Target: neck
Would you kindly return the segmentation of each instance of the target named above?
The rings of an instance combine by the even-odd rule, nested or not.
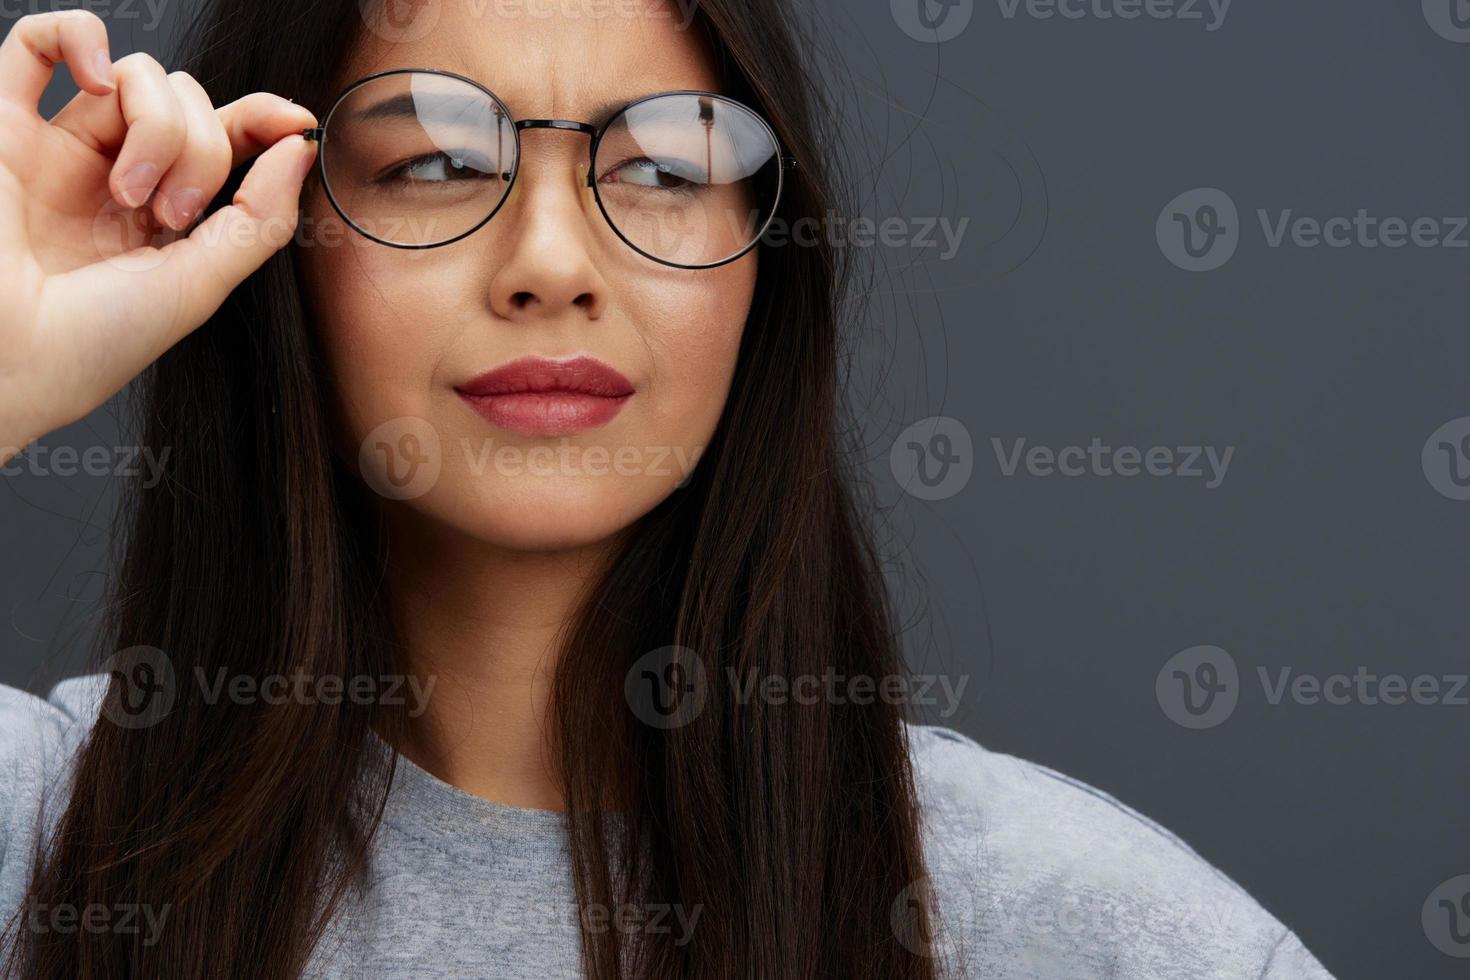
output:
[[[389,595],[397,639],[407,653],[409,669],[424,687],[434,684],[399,751],[422,768],[466,792],[509,806],[549,810],[565,808],[549,719],[550,695],[567,628],[585,591],[607,566],[612,544],[550,552],[514,552],[491,547],[452,530],[411,519],[411,530],[390,519]]]

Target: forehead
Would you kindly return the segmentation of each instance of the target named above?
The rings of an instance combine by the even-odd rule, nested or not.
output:
[[[515,116],[584,119],[595,107],[660,91],[686,89],[721,92],[713,55],[693,15],[695,0],[374,0],[362,3],[364,29],[341,74],[342,85],[367,75],[396,68],[436,68],[471,77],[496,93]]]

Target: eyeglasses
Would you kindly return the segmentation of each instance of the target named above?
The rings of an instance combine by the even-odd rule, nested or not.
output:
[[[584,133],[591,138],[585,179],[608,226],[631,248],[655,262],[684,269],[712,268],[736,260],[754,248],[774,218],[791,158],[785,157],[769,124],[747,106],[717,94],[694,91],[667,92],[643,97],[616,109],[603,125],[560,119],[515,119],[496,95],[472,79],[434,69],[398,69],[363,78],[338,95],[318,128],[304,130],[305,138],[320,142],[318,168],[330,203],[347,224],[372,241],[399,248],[420,249],[453,244],[483,227],[506,203],[520,173],[522,130],[547,129]]]

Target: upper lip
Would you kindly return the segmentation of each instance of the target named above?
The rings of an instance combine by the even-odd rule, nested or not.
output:
[[[459,386],[457,390],[466,396],[490,396],[514,394],[562,392],[612,398],[623,397],[633,394],[634,387],[622,374],[596,358],[584,356],[558,360],[528,355],[479,375]]]

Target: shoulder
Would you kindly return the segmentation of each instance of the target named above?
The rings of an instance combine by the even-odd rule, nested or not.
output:
[[[954,958],[964,976],[999,976],[1045,980],[1085,976],[1244,978],[1267,980],[1331,980],[1328,973],[1288,930],[1244,890],[1175,835],[1108,794],[1048,768],[988,749],[959,733],[939,727],[914,725],[907,728],[925,826],[925,849],[940,914],[941,954]]]
[[[45,699],[0,684],[0,786],[6,791],[0,799],[18,803],[18,793],[40,791],[43,782],[55,777],[64,766],[65,760],[78,746],[96,715],[102,675],[70,679],[58,684]]]
[[[11,687],[0,685],[0,757],[9,762],[27,749],[45,746],[58,749],[75,748],[96,719],[108,682],[106,674],[91,674],[67,679],[55,685],[45,699]]]
[[[67,792],[69,764],[95,720],[106,681],[105,675],[92,675],[61,681],[45,699],[0,684],[0,907],[9,907],[19,897],[46,819],[54,817]]]

